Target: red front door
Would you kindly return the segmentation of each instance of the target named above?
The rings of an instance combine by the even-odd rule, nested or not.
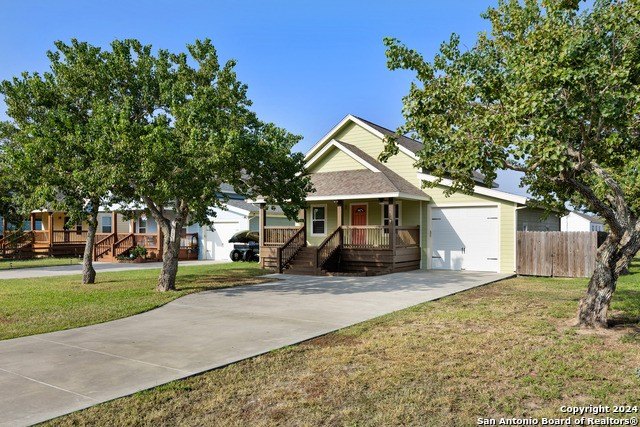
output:
[[[351,205],[351,226],[367,226],[367,205]],[[367,229],[352,229],[352,243],[356,245],[365,245],[367,240]]]

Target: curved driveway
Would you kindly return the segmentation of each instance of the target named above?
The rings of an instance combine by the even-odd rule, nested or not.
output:
[[[8,340],[0,341],[0,425],[25,425],[39,422],[112,399],[218,367],[308,339],[391,312],[508,277],[500,274],[471,272],[414,271],[374,277],[346,277],[272,276],[283,279],[276,282],[211,291],[188,295],[157,309],[132,317],[86,327]]]

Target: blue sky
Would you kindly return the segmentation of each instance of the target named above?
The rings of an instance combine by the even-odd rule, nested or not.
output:
[[[249,86],[249,95],[259,116],[305,137],[296,149],[304,152],[349,112],[393,129],[402,122],[401,99],[408,89],[411,74],[387,70],[382,39],[386,36],[395,37],[431,58],[440,44],[456,31],[464,44],[472,45],[478,32],[489,28],[479,14],[494,2],[489,0],[409,1],[179,1],[35,1],[21,2],[4,0],[2,4],[3,24],[0,28],[0,79],[8,79],[24,71],[45,71],[49,67],[45,52],[52,47],[55,40],[67,41],[73,37],[104,47],[115,38],[136,38],[145,43],[175,51],[184,50],[184,46],[198,38],[212,38],[222,60],[236,58],[239,78]],[[502,190],[522,194],[515,174],[501,174],[498,181]],[[6,119],[4,104],[0,103],[0,118]]]

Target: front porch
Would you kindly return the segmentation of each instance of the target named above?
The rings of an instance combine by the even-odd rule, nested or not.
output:
[[[267,225],[264,210],[261,205],[260,226],[260,260],[262,267],[282,273],[301,274],[349,274],[372,275],[420,269],[421,263],[421,201],[381,198],[375,199],[326,201],[314,203],[300,213],[300,224],[292,227],[276,227]]]
[[[43,212],[31,212],[29,221],[20,230],[10,230],[4,220],[0,244],[0,258],[31,258],[39,256],[68,256],[81,257],[84,252],[88,230],[87,222],[70,225],[64,212]],[[129,251],[137,246],[141,246],[147,249],[147,259],[162,260],[162,233],[152,219],[142,218],[127,220],[122,214],[115,212],[99,214],[98,229],[95,238],[93,258],[97,261],[114,261],[119,257],[127,255]],[[181,237],[180,260],[198,259],[198,233],[185,233]]]

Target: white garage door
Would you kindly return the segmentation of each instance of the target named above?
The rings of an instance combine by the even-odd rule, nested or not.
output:
[[[499,236],[498,207],[456,207],[454,208],[432,208],[431,213],[432,269],[485,271],[498,272]]]
[[[227,241],[236,233],[247,229],[246,224],[238,221],[228,221],[226,222],[214,222],[213,227],[215,229],[207,228],[205,238],[205,254],[204,259],[213,259],[223,261],[230,261],[230,253],[233,249],[234,244]]]

